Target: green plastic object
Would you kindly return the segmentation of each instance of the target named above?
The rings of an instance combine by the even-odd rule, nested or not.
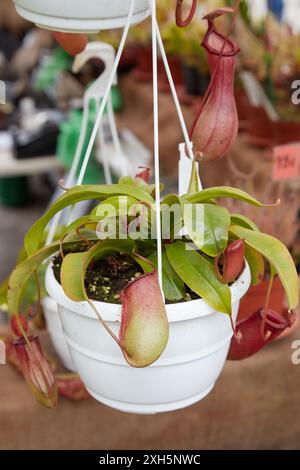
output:
[[[83,116],[82,110],[73,110],[70,114],[69,120],[63,123],[60,128],[60,134],[58,139],[57,152],[57,156],[62,165],[67,169],[71,167],[78,143]],[[102,165],[96,161],[94,152],[92,152],[86,172],[83,182],[83,184],[100,184],[105,183],[104,173]],[[85,140],[81,154],[79,168],[76,176],[79,176],[79,172],[87,149],[95,120],[95,106],[91,105],[90,107],[89,118]],[[114,183],[118,179],[113,177]]]
[[[56,47],[53,52],[51,57],[45,60],[39,69],[36,75],[35,80],[34,87],[36,91],[41,92],[45,91],[55,85],[59,73],[68,70],[72,70],[72,65],[75,58],[72,57],[60,47]],[[117,112],[121,110],[123,106],[123,100],[121,92],[118,86],[113,86],[111,91],[112,103],[114,111]]]
[[[29,203],[31,199],[31,195],[29,190],[28,177],[22,176],[18,177],[0,177],[0,204],[10,207],[21,207]]]
[[[119,87],[116,85],[114,86],[113,86],[111,90],[112,106],[114,111],[117,112],[121,111],[123,107],[123,99],[122,94]]]
[[[52,56],[45,60],[43,64],[39,69],[36,76],[34,86],[35,90],[40,92],[44,91],[48,89],[54,85],[57,79],[58,74],[63,71],[72,69],[72,64],[74,59],[66,52],[62,48],[58,47],[53,50]]]

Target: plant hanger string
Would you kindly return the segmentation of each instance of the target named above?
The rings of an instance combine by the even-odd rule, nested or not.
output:
[[[130,27],[136,0],[132,0],[131,3],[127,20],[116,56],[114,64],[107,85],[104,95],[99,108],[93,129],[86,152],[82,165],[80,173],[77,181],[77,185],[81,185],[83,181],[85,175],[92,150],[94,145],[104,112],[106,106],[108,101],[111,89],[113,82],[124,48]]]
[[[160,208],[160,202],[159,139],[159,121],[158,98],[158,75],[157,66],[158,56],[157,45],[159,48],[168,79],[173,99],[181,126],[189,158],[194,161],[194,155],[191,142],[188,131],[181,108],[176,89],[160,33],[156,15],[156,0],[149,0],[152,21],[151,25],[152,29],[152,48],[153,70],[153,110],[154,132],[154,150],[155,190],[156,220],[157,236],[158,268],[158,277],[162,288],[162,246]],[[82,164],[76,186],[81,185],[83,181],[94,144],[96,140],[106,105],[110,105],[109,101],[111,88],[120,60],[126,41],[130,27],[136,0],[132,0],[127,19],[111,73],[101,103],[97,112],[95,122],[84,158]],[[58,226],[59,220],[54,219],[51,228],[51,236],[53,237]],[[84,136],[82,135],[80,139],[78,152],[76,152],[76,163],[80,154]],[[47,244],[51,242],[49,236]],[[71,176],[74,177],[73,171]]]
[[[192,0],[192,3],[190,12],[187,18],[184,21],[183,16],[182,6],[184,0],[177,0],[176,11],[175,15],[176,19],[176,25],[179,27],[185,27],[189,25],[193,19],[194,18],[197,6],[197,0]]]
[[[85,176],[85,175],[90,158],[93,147],[97,137],[98,132],[105,109],[110,96],[111,89],[124,48],[130,27],[136,0],[132,0],[130,6],[128,15],[114,63],[110,76],[108,80],[106,89],[99,108],[97,114],[93,129],[81,168],[80,173],[75,186],[81,185]],[[87,108],[83,115],[83,121],[76,151],[71,170],[67,182],[67,188],[69,188],[73,183],[80,160],[81,153],[84,145],[85,135],[84,129],[87,129],[88,113]],[[54,218],[49,230],[47,241],[47,245],[53,241],[54,237],[60,221],[61,214],[59,212]],[[69,222],[72,218],[72,209],[70,209]]]
[[[153,111],[154,133],[154,156],[155,178],[155,197],[156,219],[157,252],[158,279],[162,293],[163,295],[162,276],[162,236],[160,210],[160,173],[159,150],[159,126],[158,103],[158,66],[156,28],[156,0],[149,0],[151,11],[152,44],[153,86]]]
[[[176,109],[180,123],[182,129],[183,135],[190,159],[194,161],[194,156],[192,144],[191,140],[190,140],[188,131],[180,104],[177,93],[175,85],[173,80],[166,53],[164,47],[159,28],[157,21],[156,23],[156,34],[161,55],[164,65],[169,84]]]

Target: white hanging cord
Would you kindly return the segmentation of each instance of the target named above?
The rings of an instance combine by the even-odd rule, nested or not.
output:
[[[79,176],[77,181],[77,185],[81,185],[83,181],[89,160],[95,141],[97,134],[101,121],[110,93],[111,88],[113,84],[114,79],[120,60],[124,47],[130,27],[136,0],[132,0],[131,3],[126,23],[120,43],[116,56],[107,85],[105,92],[103,96],[99,110],[96,119],[89,143],[84,159]]]
[[[153,110],[154,132],[154,157],[155,179],[155,195],[156,217],[157,254],[158,276],[160,286],[162,291],[162,241],[161,218],[160,195],[160,179],[159,144],[159,127],[158,104],[158,86],[157,63],[157,49],[156,26],[156,0],[149,0],[151,9],[152,29],[152,50],[153,72]]]
[[[89,102],[87,101],[84,105],[82,122],[79,139],[75,154],[69,174],[66,181],[66,187],[69,188],[73,186],[75,182],[75,178],[80,162],[80,160],[85,142],[88,125],[89,111]]]
[[[82,121],[78,143],[76,149],[75,155],[69,172],[65,183],[64,184],[67,189],[73,186],[75,178],[79,165],[82,152],[84,145],[88,124],[89,110],[88,106],[88,102],[84,103],[84,104]],[[55,215],[52,221],[49,225],[49,229],[47,237],[46,244],[47,245],[51,244],[55,236],[56,231],[59,224],[64,211],[61,211]]]
[[[182,130],[184,138],[188,151],[189,156],[193,161],[194,155],[192,146],[192,142],[190,140],[188,132],[177,94],[176,88],[173,80],[163,43],[159,29],[157,21],[156,22],[156,35],[162,58],[168,79],[173,98],[178,115]]]
[[[120,163],[122,176],[127,176],[127,174],[125,160],[123,157],[123,152],[120,141],[116,124],[113,108],[111,93],[108,100],[108,119],[110,127],[113,143],[117,153],[120,159]]]
[[[114,79],[126,41],[131,23],[136,0],[132,0],[131,3],[127,19],[112,70],[108,81],[106,90],[99,108],[94,126],[78,179],[76,185],[81,185],[85,175],[87,167],[101,121]],[[85,139],[88,120],[88,105],[85,113],[83,115],[83,121],[79,140],[75,155],[66,185],[69,189],[74,183],[74,179],[80,162],[80,159]],[[50,244],[53,240],[63,212],[60,213],[56,214],[53,220],[48,233],[46,244]],[[69,221],[72,220],[72,207],[70,211]]]
[[[112,177],[109,164],[108,157],[106,149],[106,145],[103,125],[100,125],[98,136],[99,146],[99,150],[103,166],[105,181],[106,184],[112,184]]]

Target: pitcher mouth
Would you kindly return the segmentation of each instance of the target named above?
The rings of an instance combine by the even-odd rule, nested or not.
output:
[[[206,49],[208,53],[219,56],[226,57],[233,57],[237,55],[240,51],[240,49],[233,40],[229,38],[225,39],[213,26],[208,32],[204,38],[202,42],[202,46]],[[219,49],[209,42],[212,40],[213,36],[215,36],[221,40]],[[222,52],[222,45],[226,40],[226,47]]]

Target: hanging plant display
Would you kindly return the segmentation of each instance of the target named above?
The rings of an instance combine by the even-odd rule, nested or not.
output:
[[[138,413],[153,413],[178,409],[197,402],[211,391],[222,370],[228,354],[230,359],[244,359],[256,353],[291,325],[293,313],[286,320],[270,308],[269,301],[273,279],[278,275],[283,286],[290,311],[296,307],[299,300],[297,271],[288,249],[278,239],[262,232],[250,218],[231,212],[219,202],[223,199],[233,199],[258,208],[272,208],[278,201],[259,201],[244,191],[226,186],[201,189],[195,158],[191,158],[191,178],[185,195],[169,194],[161,197],[159,175],[157,81],[156,55],[157,39],[165,62],[165,55],[156,21],[154,1],[152,5],[152,28],[154,99],[155,184],[151,184],[148,169],[141,170],[136,177],[121,177],[117,184],[82,185],[82,177],[90,155],[87,149],[77,186],[67,189],[29,230],[24,239],[25,257],[10,275],[7,292],[8,308],[13,318],[14,342],[25,378],[38,401],[49,407],[55,407],[57,399],[57,385],[36,338],[31,332],[23,316],[25,311],[22,301],[27,283],[45,261],[51,259],[46,274],[46,288],[49,295],[57,304],[62,325],[74,365],[88,392],[99,401],[122,411]],[[230,38],[219,33],[215,27],[215,19],[226,13],[233,13],[233,24],[239,5],[234,9],[220,9],[206,15],[208,30],[203,42],[211,68],[211,83],[192,131],[195,150],[208,160],[215,160],[224,156],[236,138],[238,126],[233,90],[234,66],[238,47]],[[251,285],[257,285],[263,277],[266,264],[270,273],[270,284],[264,308],[245,321],[236,323],[240,301]],[[96,206],[87,214],[63,225],[58,240],[45,244],[48,224],[62,211],[82,201],[96,201]],[[195,1],[187,19],[182,18],[182,2],[178,1],[176,20],[183,27],[192,20],[195,12]],[[186,137],[186,131],[172,78],[165,63],[173,95]],[[104,94],[92,136],[96,133],[109,93],[109,87]],[[116,5],[127,14],[129,2],[111,2],[112,9]],[[147,12],[148,2],[135,2]],[[116,71],[117,61],[112,71],[110,86]],[[186,139],[187,148],[192,155],[190,142]],[[88,148],[94,144],[92,137]]]

